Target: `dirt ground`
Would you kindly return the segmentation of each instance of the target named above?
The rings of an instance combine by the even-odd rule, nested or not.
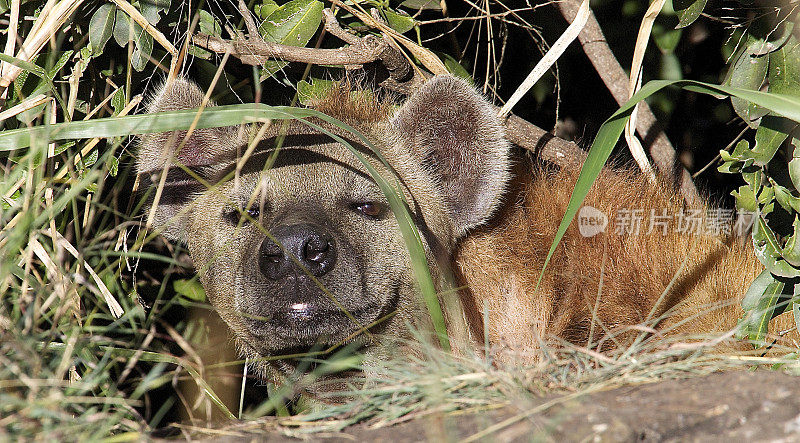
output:
[[[434,414],[389,427],[372,429],[367,425],[357,425],[335,434],[312,434],[305,437],[314,440],[353,442],[368,441],[397,443],[427,441],[461,441],[471,437],[483,441],[644,441],[648,442],[691,441],[741,441],[800,442],[800,378],[779,372],[760,370],[756,372],[736,371],[622,387],[576,396],[566,401],[561,397],[543,398],[523,411],[507,409],[488,412],[460,414]],[[228,428],[231,433],[206,437],[231,441],[298,441],[274,430],[274,423],[259,429],[244,423],[239,427]],[[292,428],[283,428],[291,434]]]

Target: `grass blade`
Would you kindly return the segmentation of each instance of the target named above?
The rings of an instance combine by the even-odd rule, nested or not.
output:
[[[575,216],[593,184],[609,157],[624,129],[636,104],[653,94],[669,86],[677,86],[687,90],[717,96],[733,96],[747,100],[792,120],[800,122],[800,99],[788,95],[748,90],[690,80],[654,80],[646,84],[602,125],[588,153],[566,210],[547,255],[537,283],[537,290],[552,256]]]

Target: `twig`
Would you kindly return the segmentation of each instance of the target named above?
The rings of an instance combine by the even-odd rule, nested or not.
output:
[[[249,37],[243,40],[227,40],[201,33],[192,36],[192,43],[210,51],[218,53],[228,53],[237,58],[243,63],[253,65],[260,65],[271,59],[278,59],[291,62],[297,62],[338,65],[360,65],[378,60],[378,55],[383,48],[380,41],[375,45],[350,46],[336,49],[319,49],[284,45],[265,41],[259,38]]]
[[[532,152],[542,159],[560,166],[566,166],[578,162],[582,162],[586,157],[586,152],[574,143],[562,139],[515,115],[511,115],[505,120],[506,134],[509,141],[523,148]]]
[[[177,50],[167,38],[163,34],[150,24],[147,20],[138,10],[125,0],[112,0],[118,8],[125,12],[133,20],[142,27],[143,31],[149,34],[173,56],[177,56]]]
[[[44,94],[38,94],[37,96],[28,98],[24,100],[18,104],[10,108],[0,112],[0,122],[5,120],[20,113],[30,109],[53,99],[48,97]]]
[[[59,233],[55,232],[56,236],[53,240],[56,241],[75,258],[80,261],[82,265],[90,275],[109,308],[111,313],[114,318],[120,318],[125,312],[123,308],[109,290],[103,281],[86,261],[82,257],[75,247]],[[40,231],[45,235],[52,235],[49,231]]]
[[[352,34],[341,28],[332,11],[326,8],[323,12],[325,16],[325,29],[333,35],[351,45],[358,45],[361,39],[357,36]]]
[[[408,94],[418,88],[424,80],[411,66],[400,51],[385,40],[372,36],[361,38],[348,33],[340,27],[332,13],[326,11],[326,30],[350,45],[335,49],[320,49],[290,46],[264,41],[257,32],[257,26],[243,2],[239,1],[239,9],[245,18],[246,36],[233,30],[234,40],[227,40],[202,33],[192,36],[192,43],[216,53],[227,53],[239,59],[243,63],[258,66],[271,59],[280,59],[285,61],[318,64],[351,66],[380,61],[389,71],[391,77],[382,83],[383,88],[404,94]],[[544,160],[561,166],[585,159],[585,152],[576,145],[559,138],[516,116],[512,115],[506,119],[506,133],[511,142],[540,156]]]
[[[403,46],[410,52],[431,72],[435,74],[447,74],[448,70],[440,58],[427,49],[420,46],[408,38],[394,30],[385,23],[376,19],[364,11],[360,4],[356,3],[352,6],[339,0],[331,0],[332,4],[345,10],[353,15],[367,25],[371,26],[379,30],[383,33],[385,38],[393,47],[398,44]]]
[[[658,125],[656,118],[646,103],[642,102],[640,107],[636,126],[645,144],[649,144],[649,152],[655,164],[663,175],[672,179],[679,188],[687,203],[691,205],[696,205],[700,203],[701,199],[688,171],[676,161],[676,154],[672,145]],[[579,40],[585,53],[616,101],[621,105],[627,101],[628,95],[628,77],[612,52],[594,15],[590,14],[587,24],[579,36]],[[562,0],[557,3],[562,14],[568,21],[572,21],[576,14],[580,3],[576,0]]]
[[[290,46],[266,41],[259,35],[258,28],[245,3],[240,0],[239,9],[244,18],[248,34],[244,35],[232,30],[233,40],[227,40],[214,36],[198,33],[192,37],[192,43],[205,49],[218,53],[229,53],[245,64],[260,65],[271,59],[278,59],[286,61],[319,64],[340,65],[348,67],[360,66],[367,63],[381,61],[389,72],[389,78],[383,86],[406,93],[420,87],[424,79],[412,69],[411,65],[401,52],[384,39],[372,35],[361,38],[348,33],[340,27],[332,13],[326,11],[326,28],[330,33],[346,42],[349,46],[333,49],[322,49]]]
[[[750,128],[746,124],[742,131],[735,137],[731,141],[726,147],[721,150],[728,151],[736,145],[741,138]],[[692,175],[692,178],[696,178],[717,162],[721,158],[721,154],[718,153],[714,158],[698,171]]]
[[[253,17],[250,13],[248,8],[244,0],[239,0],[237,5],[240,13],[242,14],[248,34],[255,36],[260,35],[258,30],[258,26],[255,21]]]
[[[582,0],[578,13],[573,21],[543,57],[536,65],[523,82],[512,95],[499,112],[501,118],[509,114],[511,110],[517,103],[551,67],[580,33],[581,29],[585,26],[587,18],[591,12],[589,8],[589,0]]]

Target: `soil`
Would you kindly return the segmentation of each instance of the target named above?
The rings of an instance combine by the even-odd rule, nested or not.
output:
[[[487,441],[643,441],[647,442],[694,441],[756,441],[789,442],[800,440],[800,378],[779,372],[761,370],[757,372],[736,371],[644,384],[624,386],[583,395],[564,401],[556,397],[543,398],[525,407],[477,413],[453,414],[433,414],[392,426],[373,429],[366,425],[353,426],[337,434],[312,434],[306,437],[314,440],[339,441],[367,441],[399,443],[425,441],[460,441],[495,427],[480,440]],[[250,424],[237,429],[234,425],[227,437],[233,441],[298,441],[274,430],[274,423],[260,432]],[[283,428],[291,434],[292,428]]]

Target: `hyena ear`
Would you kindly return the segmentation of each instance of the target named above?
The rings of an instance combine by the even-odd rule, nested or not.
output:
[[[419,90],[413,94],[397,113],[392,122],[403,138],[409,139],[415,155],[436,181],[445,199],[459,234],[463,235],[467,230],[486,221],[499,204],[510,175],[509,144],[506,140],[503,127],[491,105],[473,87],[463,80],[450,76],[437,76],[430,80]]]
[[[184,208],[196,193],[206,189],[181,167],[184,166],[202,176],[204,170],[218,163],[220,159],[238,146],[239,128],[225,127],[220,128],[197,129],[186,139],[187,131],[147,134],[140,138],[136,166],[141,185],[151,187],[150,200],[145,214],[149,214],[156,188],[161,180],[161,174],[166,172],[167,176],[153,221],[154,227],[162,229],[162,235],[172,240],[184,240]],[[194,83],[180,77],[161,87],[148,107],[148,112],[153,113],[197,108],[201,106],[205,93]],[[205,107],[212,107],[215,103],[209,102]],[[168,161],[170,167],[165,171]]]

